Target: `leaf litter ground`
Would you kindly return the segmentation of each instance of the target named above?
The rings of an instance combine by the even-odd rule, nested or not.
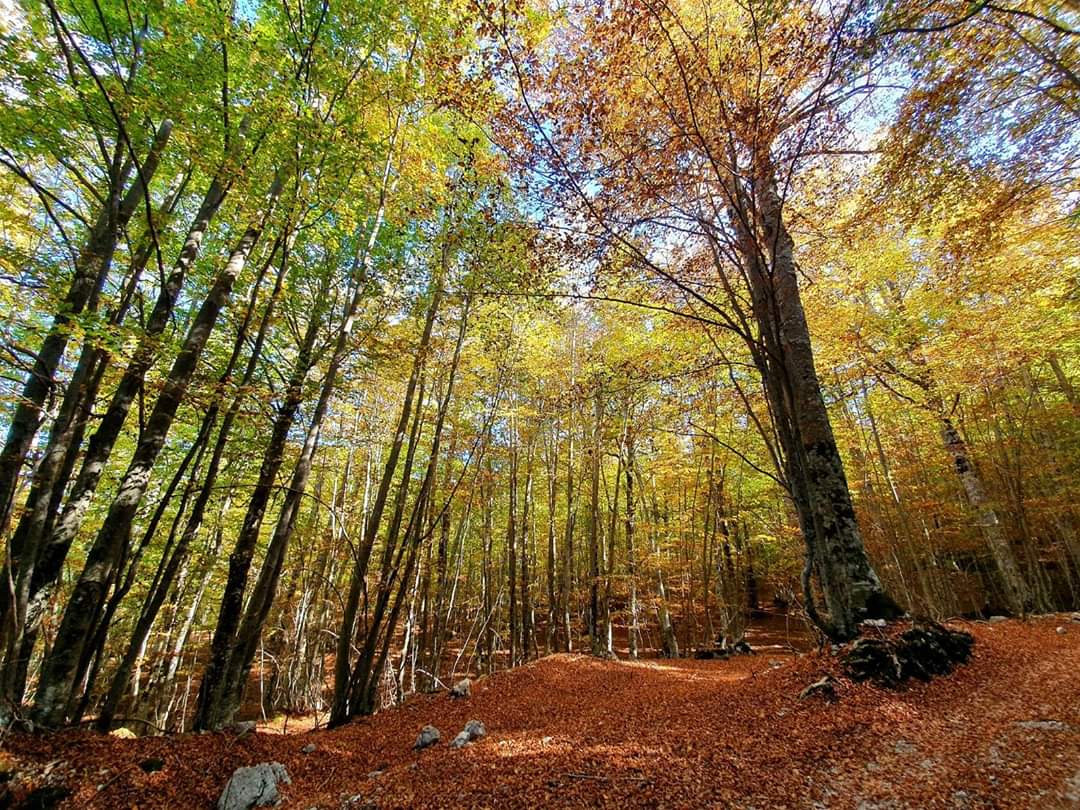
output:
[[[837,703],[797,698],[803,687],[837,666],[831,657],[758,655],[722,661],[603,661],[580,655],[557,655],[475,682],[469,699],[452,700],[444,693],[414,697],[402,706],[336,730],[294,734],[209,734],[127,740],[81,732],[9,737],[3,746],[22,769],[60,773],[73,793],[64,806],[94,808],[196,808],[213,806],[231,773],[239,766],[274,760],[285,763],[293,784],[283,787],[285,806],[301,808],[565,807],[776,808],[1080,807],[1080,624],[1059,616],[1019,622],[954,626],[973,632],[977,640],[973,661],[946,677],[893,692],[839,678]],[[447,742],[474,717],[486,725],[488,736],[461,750],[450,750]],[[430,723],[442,730],[442,743],[419,753],[410,750],[421,727]],[[147,774],[138,765],[151,757],[162,760],[162,770]]]

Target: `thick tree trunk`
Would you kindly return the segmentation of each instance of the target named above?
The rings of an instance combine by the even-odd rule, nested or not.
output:
[[[843,467],[816,373],[810,337],[799,290],[793,243],[782,218],[782,203],[771,164],[764,158],[758,167],[755,199],[757,216],[747,217],[745,200],[733,206],[732,219],[740,235],[739,248],[750,283],[755,315],[765,347],[754,346],[785,455],[786,475],[808,550],[804,581],[808,612],[815,617],[809,575],[816,572],[830,616],[826,622],[819,618],[827,633],[835,639],[852,638],[863,617],[893,617],[902,613],[883,588],[866,555]],[[760,242],[747,231],[755,222],[761,226]]]

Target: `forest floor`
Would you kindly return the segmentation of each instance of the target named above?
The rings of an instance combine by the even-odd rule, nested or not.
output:
[[[840,680],[836,704],[798,697],[802,688],[836,665],[829,656],[760,654],[723,661],[603,661],[581,655],[557,655],[474,682],[471,698],[453,701],[444,693],[414,697],[402,706],[336,730],[289,734],[210,734],[125,740],[76,731],[41,737],[9,736],[3,748],[20,766],[65,782],[72,793],[64,806],[94,808],[211,808],[235,767],[274,760],[285,764],[293,782],[283,788],[285,806],[298,808],[563,807],[913,808],[936,807],[982,808],[1080,807],[1080,625],[1066,615],[992,624],[957,624],[977,637],[973,660],[949,676],[893,692]],[[473,717],[486,725],[488,736],[463,749],[451,750],[447,743]],[[420,728],[428,723],[440,728],[443,742],[419,753],[411,749]],[[145,774],[138,763],[151,757],[163,760],[161,771]]]

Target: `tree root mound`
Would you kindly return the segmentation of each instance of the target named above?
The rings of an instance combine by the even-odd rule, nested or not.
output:
[[[924,624],[914,626],[892,638],[863,637],[854,642],[840,657],[844,673],[853,680],[859,682],[868,681],[886,688],[895,688],[912,677],[926,682],[934,677],[946,675],[970,659],[975,640],[969,633],[952,630],[937,624]]]

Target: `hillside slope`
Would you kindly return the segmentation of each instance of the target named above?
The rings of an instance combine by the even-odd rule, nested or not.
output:
[[[284,789],[287,807],[723,807],[1080,807],[1080,624],[1049,616],[1026,623],[965,626],[978,637],[974,660],[951,676],[894,693],[842,681],[839,703],[797,699],[801,688],[818,676],[827,661],[814,656],[778,658],[767,654],[725,661],[605,662],[578,655],[557,655],[477,682],[469,699],[454,702],[445,693],[414,698],[403,706],[338,730],[288,735],[209,735],[123,740],[84,733],[7,740],[5,747],[23,763],[53,764],[76,790],[65,806],[106,808],[211,807],[235,767],[275,759],[285,764],[294,781]],[[485,722],[489,736],[464,749],[452,751],[446,744],[472,717]],[[410,749],[420,728],[430,722],[442,731],[443,743],[417,754]],[[161,757],[165,766],[157,773],[144,774],[137,763],[148,757]]]

